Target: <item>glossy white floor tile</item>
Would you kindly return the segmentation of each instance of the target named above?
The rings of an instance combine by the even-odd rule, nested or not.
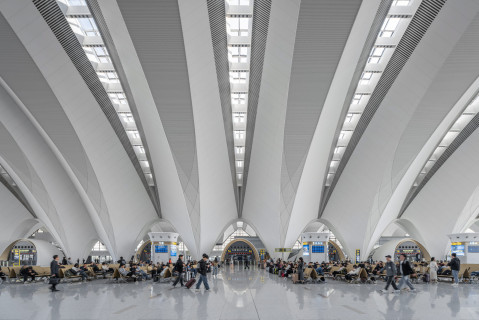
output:
[[[232,272],[228,269],[216,279],[209,278],[211,292],[204,292],[203,286],[200,293],[180,288],[171,289],[171,285],[149,282],[119,284],[107,283],[102,280],[85,283],[58,285],[62,292],[50,293],[45,284],[0,284],[0,319],[200,319],[394,319],[479,319],[479,285],[461,285],[456,289],[445,283],[434,285],[418,284],[418,294],[406,293],[381,295],[376,290],[381,289],[384,284],[370,285],[352,285],[334,281],[323,284],[292,285],[291,281],[269,274],[262,270],[238,271]]]

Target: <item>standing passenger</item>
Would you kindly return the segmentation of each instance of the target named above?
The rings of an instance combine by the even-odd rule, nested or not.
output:
[[[452,259],[448,265],[449,266],[451,267],[452,274],[454,278],[454,281],[453,286],[458,286],[459,282],[458,276],[460,268],[460,260],[456,257],[456,253],[452,253]]]
[[[59,271],[59,265],[58,260],[59,262],[59,257],[58,255],[54,255],[50,266],[51,272],[50,282],[51,286],[48,288],[53,292],[60,291],[56,289],[56,285],[58,284],[60,280]]]
[[[436,262],[434,257],[432,257],[429,265],[430,281],[433,282],[437,282],[437,276],[438,266]]]
[[[304,262],[302,257],[300,257],[297,269],[298,273],[298,279],[302,284],[304,281]]]

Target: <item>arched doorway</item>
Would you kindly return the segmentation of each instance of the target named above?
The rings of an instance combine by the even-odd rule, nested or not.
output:
[[[26,265],[37,265],[37,250],[34,244],[26,239],[22,239],[11,244],[5,251],[1,256],[7,258],[3,260],[7,260],[9,265],[15,266]]]
[[[252,243],[245,239],[237,239],[230,242],[225,248],[223,252],[221,257],[221,261],[232,261],[230,260],[242,262],[247,260],[250,261],[259,261],[259,255],[256,249]]]
[[[147,241],[146,241],[142,244],[140,246],[136,253],[136,259],[139,261],[150,261],[151,259],[151,241],[149,240]]]
[[[414,262],[418,262],[423,260],[430,261],[430,255],[423,245],[417,241],[413,239],[404,239],[398,243],[395,249],[394,256],[394,260],[399,260],[399,255],[405,254],[408,261]]]
[[[328,243],[328,253],[329,261],[346,261],[345,256],[338,244],[333,241],[329,240]]]

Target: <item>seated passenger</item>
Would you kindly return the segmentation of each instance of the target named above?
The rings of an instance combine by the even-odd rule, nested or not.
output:
[[[376,275],[380,274],[380,270],[384,268],[384,265],[382,261],[380,261],[375,267],[372,272],[375,276]]]
[[[31,278],[31,281],[34,281],[37,274],[33,269],[31,266],[22,266],[22,268],[20,270],[20,274],[23,278],[23,281],[26,282],[28,281],[28,278]]]
[[[93,272],[97,273],[101,272],[101,270],[96,263],[92,263],[92,266]]]
[[[320,266],[318,266],[315,270],[318,275],[324,275],[324,272],[322,267]]]
[[[142,277],[142,279],[147,280],[148,278],[148,274],[138,266],[135,264],[134,263],[135,274],[136,274]]]
[[[129,272],[130,271],[126,270],[125,266],[126,265],[121,263],[118,270],[120,274],[126,277],[129,276]]]
[[[350,271],[345,275],[345,279],[349,281],[351,281],[352,280],[354,276],[359,275],[361,268],[359,266],[355,265],[353,266],[353,270]]]
[[[3,279],[1,280],[6,281],[6,274],[3,272],[1,266],[0,268],[0,279]]]
[[[339,274],[345,274],[346,272],[346,268],[343,264],[337,271],[333,271],[333,277],[335,277]]]
[[[113,268],[110,268],[108,264],[105,262],[103,262],[102,265],[102,271],[103,275],[106,275],[108,273],[112,273],[114,272]]]
[[[79,268],[79,264],[77,262],[71,269],[71,270],[74,275],[77,275],[81,276],[82,280],[83,281],[84,281],[88,278],[87,274],[83,270]]]

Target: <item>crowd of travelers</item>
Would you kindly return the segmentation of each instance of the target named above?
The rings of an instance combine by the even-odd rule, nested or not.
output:
[[[388,292],[388,289],[391,285],[395,293],[400,293],[402,289],[413,293],[417,291],[411,282],[421,280],[428,283],[437,283],[438,276],[450,276],[452,279],[452,285],[457,287],[459,280],[460,261],[454,252],[451,257],[451,261],[436,261],[433,256],[430,262],[409,262],[405,254],[400,254],[399,261],[394,262],[391,256],[387,254],[385,261],[376,261],[362,262],[354,264],[350,261],[336,262],[313,262],[305,263],[302,257],[294,261],[282,261],[280,258],[275,261],[271,259],[265,262],[263,266],[270,273],[276,274],[280,277],[292,279],[294,283],[305,283],[305,274],[311,281],[322,282],[326,282],[326,276],[339,281],[341,279],[347,282],[377,283],[377,281],[382,280],[386,283],[385,289],[379,291],[382,293]]]
[[[306,263],[302,257],[293,261],[273,260],[263,261],[257,266],[265,269],[269,272],[283,278],[291,278],[294,283],[304,283],[308,280],[313,280],[317,282],[326,282],[327,277],[348,282],[360,282],[375,283],[381,280],[387,283],[381,293],[387,293],[390,286],[393,288],[393,292],[398,293],[403,289],[410,292],[417,292],[412,282],[418,283],[419,279],[425,282],[437,283],[439,276],[449,276],[454,286],[458,286],[459,280],[460,261],[453,252],[451,261],[436,261],[434,257],[428,262],[409,262],[404,254],[399,255],[399,261],[394,262],[389,254],[384,261],[370,261],[353,264],[351,261],[313,262]],[[204,254],[200,261],[185,261],[181,254],[175,264],[171,261],[154,263],[150,261],[143,261],[135,262],[133,256],[128,263],[122,256],[115,264],[103,262],[80,263],[79,258],[74,264],[70,258],[64,257],[62,262],[56,254],[50,266],[49,282],[51,291],[57,291],[56,286],[60,281],[60,270],[64,268],[62,278],[76,278],[82,281],[89,281],[100,277],[105,278],[121,278],[135,282],[151,280],[156,281],[165,278],[173,279],[172,288],[177,286],[189,288],[195,283],[199,274],[199,279],[196,284],[197,291],[203,282],[206,291],[210,290],[206,273],[210,273],[213,277],[217,276],[221,265],[217,258],[210,260],[208,255]],[[32,266],[22,266],[17,279],[26,283],[36,280],[39,276]],[[0,269],[0,279],[5,281],[8,275]],[[249,269],[249,263],[244,263],[245,269]]]

